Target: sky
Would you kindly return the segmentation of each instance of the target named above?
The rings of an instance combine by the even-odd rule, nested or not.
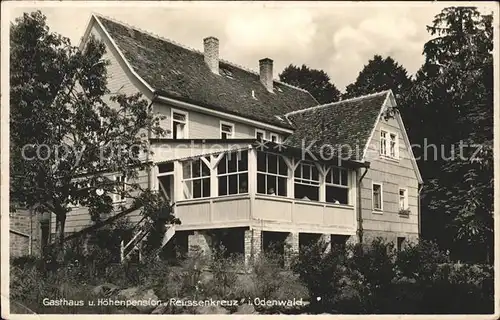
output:
[[[96,2],[90,1],[83,3],[69,1],[60,2],[48,7],[43,2],[36,6],[27,4],[10,10],[10,21],[26,12],[39,9],[47,16],[47,23],[51,30],[70,38],[73,44],[77,45],[93,12],[115,19],[199,50],[203,50],[203,37],[214,36],[220,40],[220,57],[253,70],[258,70],[258,60],[267,57],[274,60],[274,72],[275,78],[289,64],[300,65],[305,64],[311,68],[324,70],[339,90],[344,91],[346,86],[354,81],[365,64],[376,54],[390,56],[406,68],[410,75],[414,74],[424,61],[423,46],[431,37],[425,25],[431,25],[434,16],[444,8],[454,4],[441,2],[401,3],[287,3],[194,3],[173,3]],[[477,3],[483,13],[492,11],[483,7],[487,3]]]

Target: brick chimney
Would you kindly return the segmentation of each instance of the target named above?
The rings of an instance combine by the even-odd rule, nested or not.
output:
[[[264,86],[269,92],[273,92],[273,60],[272,60],[268,58],[264,58],[264,59],[259,60],[260,70],[260,80]]]
[[[208,37],[203,40],[204,42],[204,59],[209,68],[213,73],[218,74],[219,74],[219,41],[217,38],[213,37]]]

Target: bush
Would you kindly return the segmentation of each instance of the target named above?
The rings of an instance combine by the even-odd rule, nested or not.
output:
[[[449,256],[442,252],[435,243],[422,240],[415,244],[410,244],[403,250],[398,253],[396,263],[400,276],[423,280],[428,279],[435,273],[438,264],[450,262]]]
[[[317,245],[307,249],[294,265],[294,269],[309,289],[312,312],[345,313],[364,313],[407,314],[418,313],[422,314],[489,313],[493,313],[493,269],[489,266],[455,264],[449,263],[449,258],[432,243],[424,242],[410,246],[396,254],[392,245],[381,239],[376,239],[369,244],[349,246],[344,253],[334,249],[330,254],[322,254],[323,247]],[[319,295],[320,301],[315,300]]]

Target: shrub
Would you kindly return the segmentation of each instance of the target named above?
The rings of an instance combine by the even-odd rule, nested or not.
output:
[[[422,240],[415,244],[410,244],[403,250],[397,254],[396,265],[398,269],[400,276],[422,280],[429,279],[435,272],[438,264],[450,262],[449,257],[438,248],[437,244],[427,241]]]
[[[239,264],[240,258],[236,255],[231,255],[227,258],[226,255],[225,248],[222,246],[216,249],[210,259],[209,267],[213,277],[207,288],[208,293],[215,298],[220,299],[231,299],[240,298],[242,297],[237,297],[240,293],[238,289],[235,285],[238,279],[238,271],[241,267]]]

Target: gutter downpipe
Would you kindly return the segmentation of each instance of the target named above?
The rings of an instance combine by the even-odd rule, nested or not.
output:
[[[152,190],[153,184],[153,171],[151,167],[148,167],[148,187],[151,191]],[[151,102],[148,106],[148,113],[152,114],[152,108],[153,104],[158,96],[158,94],[154,90],[152,95]],[[152,148],[151,147],[150,142],[150,140],[152,137],[151,131],[151,127],[149,127],[147,136],[148,138],[148,149]],[[149,163],[150,157],[149,150],[148,151],[146,155],[146,163]]]
[[[357,216],[358,226],[358,231],[357,229],[358,236],[358,240],[360,244],[363,243],[363,229],[362,222],[363,224],[362,213],[361,190],[361,183],[368,170],[370,163],[368,162],[366,163],[365,164],[365,170],[357,182],[358,200]],[[358,173],[359,175],[359,170]]]
[[[418,237],[420,240],[421,236],[421,193],[424,186],[422,182],[419,186],[418,191],[418,206],[417,210],[418,218]]]

